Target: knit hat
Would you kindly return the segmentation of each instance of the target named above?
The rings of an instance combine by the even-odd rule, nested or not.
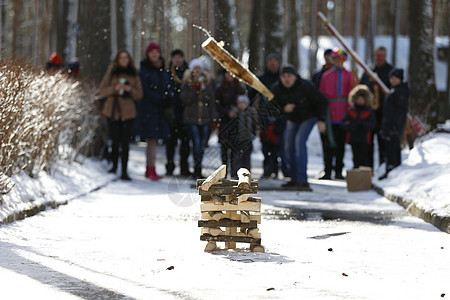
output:
[[[205,67],[203,61],[198,58],[196,58],[192,60],[191,61],[189,64],[189,69],[193,70],[194,68],[198,66],[199,67],[203,70],[205,70]]]
[[[161,53],[161,49],[159,45],[160,44],[158,44],[154,42],[150,42],[145,51],[145,53],[147,56],[149,52],[153,50],[157,50],[160,54]]]
[[[273,57],[274,58],[281,64],[282,59],[281,59],[280,55],[279,55],[275,53],[271,53],[267,56],[266,61],[270,61]]]
[[[332,57],[337,57],[341,58],[345,60],[347,60],[348,56],[345,50],[338,47],[334,47],[336,48],[333,48],[332,53]]]
[[[59,53],[54,52],[50,55],[49,60],[49,62],[54,65],[58,65],[56,66],[62,65],[63,61],[62,57],[58,54]]]
[[[286,65],[282,67],[280,74],[289,73],[296,75],[298,75],[297,71],[294,66],[290,65]]]
[[[239,95],[237,98],[237,102],[244,102],[248,104],[250,103],[249,99],[247,95],[243,94],[244,95]]]
[[[397,77],[398,78],[403,81],[404,77],[404,73],[403,69],[397,68],[392,69],[389,73],[389,78],[393,76]]]

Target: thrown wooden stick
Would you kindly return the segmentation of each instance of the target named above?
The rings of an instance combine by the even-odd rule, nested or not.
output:
[[[202,45],[202,48],[214,59],[223,67],[231,73],[237,78],[258,91],[270,100],[272,100],[274,96],[272,92],[249,70],[240,64],[238,60],[230,54],[227,50],[223,48],[222,44],[217,42],[213,37],[209,37]]]

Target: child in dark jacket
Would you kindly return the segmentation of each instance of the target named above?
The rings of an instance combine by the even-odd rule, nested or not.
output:
[[[386,161],[386,173],[378,179],[380,180],[385,179],[390,171],[401,164],[401,140],[404,134],[409,106],[409,88],[407,83],[403,83],[403,69],[392,69],[389,74],[391,86],[394,88],[390,93],[386,95],[383,107],[383,117],[381,127],[381,135],[385,141]]]
[[[241,168],[251,169],[251,154],[253,149],[252,144],[253,140],[256,135],[257,123],[257,117],[256,110],[248,104],[251,104],[247,95],[239,95],[237,99],[237,105],[235,117],[231,119],[226,133],[227,140],[232,151],[231,160],[231,173],[233,177],[237,177],[237,171]]]
[[[354,169],[362,166],[370,166],[369,151],[371,140],[372,131],[376,126],[376,118],[374,112],[370,107],[373,95],[372,94],[366,85],[356,85],[349,94],[348,99],[350,106],[351,106],[346,113],[342,121],[342,126],[347,132],[347,141],[352,147]]]

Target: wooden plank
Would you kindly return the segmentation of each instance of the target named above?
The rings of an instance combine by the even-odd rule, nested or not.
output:
[[[205,181],[201,184],[200,189],[204,191],[208,191],[211,186],[216,183],[222,178],[225,177],[226,173],[226,165],[221,165],[218,169],[214,171],[211,175],[207,177]]]
[[[217,195],[213,195],[211,198],[212,202],[217,205],[223,205],[224,201],[223,197]],[[206,201],[201,201],[204,202]]]
[[[239,183],[239,180],[231,179],[223,179],[214,184],[215,185],[220,185],[224,187],[228,187],[232,186],[237,187]],[[250,184],[253,187],[257,187],[259,183],[259,181],[257,180],[252,180],[251,179]],[[200,187],[205,181],[205,179],[197,179],[197,182],[196,180],[197,185],[195,186]]]
[[[211,228],[218,227],[240,227],[253,228],[257,228],[257,221],[248,219],[248,222],[243,222],[239,220],[235,220],[228,218],[224,219],[222,219],[218,221],[212,220],[199,220],[198,223],[198,227],[207,227]]]
[[[237,197],[238,203],[239,205],[241,202],[248,201],[250,195],[248,194],[242,194]]]
[[[250,249],[253,253],[254,252],[264,253],[265,251],[264,247],[260,245],[256,244],[252,244],[250,245]]]
[[[211,212],[206,212],[202,213],[201,218],[204,220],[213,220],[218,221],[222,219],[229,218],[230,218],[229,214],[227,213],[220,212],[216,211],[209,211]],[[249,214],[249,217],[251,221],[255,220],[259,224],[261,224],[261,215],[253,214],[255,215]],[[242,223],[242,210],[240,216],[238,213],[236,221],[237,220],[241,220]]]
[[[237,234],[237,227],[227,227],[226,230],[225,234],[229,236],[236,236]],[[236,249],[236,242],[226,242],[225,245],[227,249]],[[237,218],[237,212],[235,211],[231,212],[230,213],[230,217],[233,218]]]
[[[250,213],[247,211],[241,211],[240,215],[241,217],[241,222],[245,223],[249,223],[251,222]]]
[[[199,190],[199,195],[203,196],[218,195],[242,194],[256,194],[258,190],[258,187],[253,186],[252,185],[250,189],[241,189],[236,186],[224,187],[226,186],[216,185],[212,185],[208,191]]]
[[[200,236],[200,240],[205,241],[226,242],[250,243],[253,244],[261,244],[261,238],[256,238],[237,236],[225,236],[221,235],[217,236],[213,236],[208,234],[203,234]]]
[[[217,248],[216,242],[210,241],[209,241],[206,246],[204,250],[206,252],[208,252],[216,250]]]
[[[238,187],[242,189],[250,189],[252,178],[249,170],[245,168],[240,168],[237,173],[238,177]]]
[[[236,205],[231,204],[226,202],[221,205],[215,205],[214,203],[210,202],[204,202],[200,207],[201,212],[216,211],[249,211],[260,212],[261,210],[261,203],[257,202],[245,201],[240,204]]]

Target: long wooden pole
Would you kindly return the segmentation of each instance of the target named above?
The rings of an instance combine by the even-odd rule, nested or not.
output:
[[[318,16],[326,26],[329,31],[333,34],[347,51],[348,53],[363,69],[382,90],[386,95],[389,91],[388,87],[379,79],[376,73],[371,70],[370,68],[360,57],[344,39],[343,37],[332,24],[331,24],[323,13],[319,11],[317,14]]]

